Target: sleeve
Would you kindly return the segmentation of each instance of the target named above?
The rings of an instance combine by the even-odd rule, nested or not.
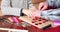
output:
[[[1,6],[2,14],[3,15],[9,15],[20,16],[20,14],[21,8],[12,8],[10,5],[10,0],[2,0]]]
[[[60,0],[47,0],[46,3],[47,1],[48,5],[53,7],[60,8]]]
[[[33,8],[33,5],[32,0],[28,0],[28,4],[29,10],[32,6]]]
[[[41,13],[41,17],[44,18],[52,20],[55,20],[60,19],[60,8],[58,9],[53,9],[45,11],[42,11]]]

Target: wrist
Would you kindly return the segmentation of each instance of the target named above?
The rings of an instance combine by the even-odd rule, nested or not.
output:
[[[25,9],[23,9],[22,12],[23,14],[25,11]]]
[[[21,16],[25,15],[23,13],[23,7],[20,12],[20,16]]]
[[[22,13],[24,13],[24,14],[28,12],[28,9],[24,9],[23,8]]]

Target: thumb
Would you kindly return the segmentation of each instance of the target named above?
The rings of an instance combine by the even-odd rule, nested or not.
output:
[[[44,4],[42,3],[40,3],[38,8],[39,8],[40,11],[41,9],[42,8]]]
[[[46,10],[47,9],[47,5],[43,5],[45,6],[40,10]]]

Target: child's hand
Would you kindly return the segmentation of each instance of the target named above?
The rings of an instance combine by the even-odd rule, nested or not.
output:
[[[34,6],[28,9],[23,9],[23,13],[27,15],[29,17],[31,17],[34,12],[37,11],[38,11]]]
[[[42,11],[34,10],[36,11],[30,10],[28,10],[24,9],[23,12],[25,14],[29,17],[33,18],[38,17],[40,17],[40,12]]]
[[[48,8],[48,4],[45,2],[41,2],[39,5],[39,10],[46,10]]]
[[[33,11],[27,9],[23,9],[23,13],[29,17],[30,17]]]
[[[41,16],[41,11],[37,11],[33,12],[30,16],[31,18],[40,17],[41,17],[40,14]]]

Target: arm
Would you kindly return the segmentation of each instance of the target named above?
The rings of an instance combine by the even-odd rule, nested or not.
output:
[[[53,20],[57,19],[55,20],[60,19],[60,8],[58,9],[53,9],[46,11],[42,11],[41,13],[41,17],[44,18],[52,20]]]
[[[44,11],[41,12],[41,17],[53,20],[58,19],[60,19],[60,4],[60,0],[49,0],[45,1],[48,3],[48,6],[59,8],[59,9],[55,9]]]
[[[48,5],[53,7],[60,8],[60,0],[47,0],[46,3],[47,1]]]
[[[4,15],[11,15],[20,16],[20,12],[21,8],[12,8],[10,5],[10,0],[2,0],[1,8],[3,16]]]

